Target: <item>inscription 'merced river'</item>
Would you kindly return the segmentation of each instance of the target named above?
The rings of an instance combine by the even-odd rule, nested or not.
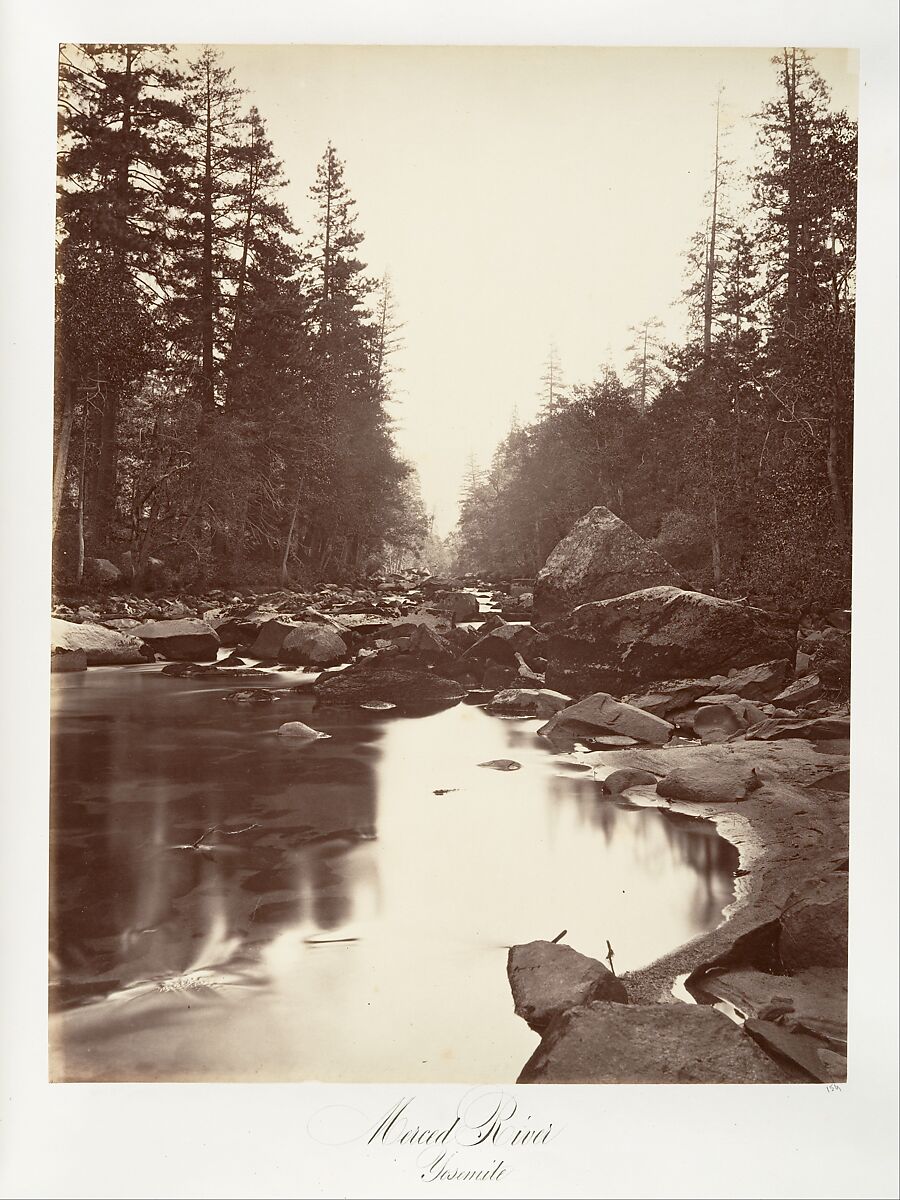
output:
[[[598,784],[550,751],[533,721],[504,721],[465,704],[426,718],[313,707],[313,699],[296,693],[269,704],[229,704],[222,683],[162,677],[157,667],[97,668],[54,678],[52,825],[52,1058],[54,1078],[75,1080],[410,1081],[513,1082],[538,1039],[514,1014],[504,968],[509,945],[567,931],[566,943],[601,959],[610,940],[619,972],[637,967],[717,924],[732,894],[735,851],[706,824],[600,799]],[[332,736],[311,744],[275,736],[280,722],[301,719]],[[507,773],[477,767],[498,757],[516,759],[523,769]],[[270,685],[285,688],[303,677],[273,673]]]

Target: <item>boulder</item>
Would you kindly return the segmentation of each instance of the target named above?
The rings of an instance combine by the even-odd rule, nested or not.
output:
[[[414,711],[434,710],[455,704],[465,696],[465,689],[458,683],[422,669],[386,665],[378,659],[363,660],[344,670],[320,677],[312,688],[320,703],[339,705],[355,705],[374,700],[386,701],[396,705],[399,710]]]
[[[824,686],[819,675],[811,674],[796,680],[773,698],[773,703],[782,707],[790,709],[800,707],[819,698],[824,690]]]
[[[146,656],[142,652],[142,644],[137,637],[110,629],[100,625],[85,622],[79,623],[66,621],[59,618],[51,618],[51,654],[55,656],[64,651],[79,651],[83,653],[87,665],[121,665],[147,662]]]
[[[469,592],[453,592],[441,598],[440,607],[450,613],[455,621],[465,621],[476,620],[480,614],[480,607],[477,597]]]
[[[650,713],[663,718],[689,707],[698,697],[712,689],[713,680],[679,680],[656,685],[652,691],[623,697],[627,702]]]
[[[791,1077],[753,1042],[740,1027],[712,1007],[684,1004],[626,1005],[597,1001],[567,1010],[554,1021],[519,1076],[518,1083],[568,1084],[621,1083],[724,1083],[785,1083]]]
[[[56,647],[51,649],[50,669],[52,673],[62,673],[76,671],[82,671],[87,669],[87,660],[86,653],[82,650],[69,650],[62,648]]]
[[[301,665],[328,666],[338,663],[348,656],[348,648],[344,640],[335,632],[325,626],[313,623],[302,623],[288,629],[284,638],[278,656],[282,662]]]
[[[299,627],[293,623],[276,619],[269,619],[260,624],[255,638],[246,652],[248,656],[252,658],[277,660],[281,658],[284,641],[290,632]]]
[[[774,1021],[751,1018],[744,1023],[744,1029],[761,1047],[776,1059],[785,1061],[804,1076],[817,1082],[827,1083],[847,1081],[847,1056],[837,1054],[818,1039],[801,1031],[785,1029],[782,1025]]]
[[[790,976],[773,974],[748,967],[737,966],[708,972],[695,988],[704,1000],[723,1000],[733,1005],[743,1017],[777,1022],[785,1028],[811,1034],[832,1048],[845,1051],[847,1043],[847,971],[836,968],[808,968]]]
[[[615,770],[602,781],[603,791],[608,794],[617,795],[632,787],[641,786],[656,786],[659,781],[658,776],[650,772],[636,768],[623,768]]]
[[[658,585],[678,585],[684,582],[674,567],[663,558],[635,531],[607,508],[598,505],[578,520],[570,531],[554,548],[538,575],[533,594],[537,619],[546,620],[559,616],[586,602],[607,599]]]
[[[737,732],[748,728],[751,724],[765,719],[765,714],[754,706],[737,698],[724,697],[717,703],[704,704],[703,700],[714,700],[714,697],[702,697],[691,721],[694,732],[704,744],[723,741]]]
[[[602,690],[618,695],[636,691],[641,685],[665,679],[683,679],[697,671],[714,674],[776,658],[793,658],[795,630],[790,618],[705,594],[672,587],[654,587],[619,597],[581,605],[570,617],[551,626],[544,653],[548,661],[546,675],[548,687],[581,695]]]
[[[790,671],[790,662],[786,659],[778,659],[773,661],[757,664],[741,669],[731,669],[721,688],[715,689],[734,693],[745,700],[770,701],[782,689]]]
[[[657,785],[657,793],[666,798],[695,803],[725,803],[742,801],[752,792],[761,787],[763,783],[752,766],[740,763],[700,763],[672,769]]]
[[[152,621],[137,627],[133,632],[153,654],[157,654],[168,660],[179,661],[216,658],[220,643],[214,630],[208,623],[196,618]]]
[[[604,964],[580,953],[564,944],[540,940],[510,947],[507,961],[507,974],[514,1002],[515,1012],[536,1032],[543,1033],[554,1018],[574,1006],[597,1000],[628,1004],[628,996],[625,986]]]
[[[848,899],[847,878],[845,874],[837,874],[825,878],[812,889],[794,899],[781,914],[781,934],[779,940],[779,950],[782,962],[788,971],[799,971],[811,967],[828,967],[846,969],[848,950]]]
[[[603,730],[657,745],[663,745],[669,741],[674,729],[670,723],[639,708],[615,699],[607,693],[599,692],[557,712],[538,732],[548,737],[567,726],[575,725],[580,729],[585,726]]]
[[[89,557],[84,560],[84,576],[89,581],[107,587],[119,582],[122,577],[122,572],[110,560],[103,558]]]

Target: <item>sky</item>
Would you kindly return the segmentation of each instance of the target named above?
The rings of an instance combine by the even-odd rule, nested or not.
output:
[[[261,111],[290,181],[283,198],[301,229],[311,229],[310,183],[329,139],[346,165],[345,179],[357,203],[359,229],[365,234],[361,255],[374,275],[389,273],[402,330],[392,411],[401,452],[418,468],[423,495],[441,534],[455,523],[461,483],[470,454],[485,466],[515,412],[525,422],[539,407],[540,380],[552,344],[558,350],[565,383],[589,383],[606,361],[622,369],[632,337],[629,328],[656,316],[672,338],[684,331],[684,313],[671,307],[685,287],[685,251],[695,231],[703,226],[713,158],[716,95],[722,85],[726,157],[748,162],[756,134],[750,117],[777,88],[770,50],[659,48],[231,45],[220,47],[238,82]],[[836,103],[856,115],[856,55],[842,50],[815,51],[816,65],[831,87]]]

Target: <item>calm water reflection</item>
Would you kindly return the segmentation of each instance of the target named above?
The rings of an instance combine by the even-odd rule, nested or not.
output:
[[[534,721],[502,721],[466,705],[418,720],[368,712],[314,709],[312,698],[296,694],[262,706],[227,703],[222,684],[161,676],[157,667],[99,669],[54,678],[52,978],[54,1069],[57,1078],[166,1080],[513,1081],[538,1039],[513,1014],[504,968],[508,945],[569,930],[566,942],[601,958],[610,939],[620,972],[640,966],[716,923],[731,897],[736,854],[707,824],[599,800],[597,784],[548,752]],[[305,720],[332,736],[302,747],[274,735],[284,720]],[[501,757],[517,758],[523,770],[506,774],[477,767],[478,762]],[[303,676],[271,675],[271,686],[285,687]]]

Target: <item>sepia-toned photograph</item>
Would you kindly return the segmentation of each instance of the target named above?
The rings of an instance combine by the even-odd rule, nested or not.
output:
[[[52,521],[49,1075],[55,1083],[843,1084],[847,1077],[850,686],[858,56],[846,49],[63,43],[59,49]]]

